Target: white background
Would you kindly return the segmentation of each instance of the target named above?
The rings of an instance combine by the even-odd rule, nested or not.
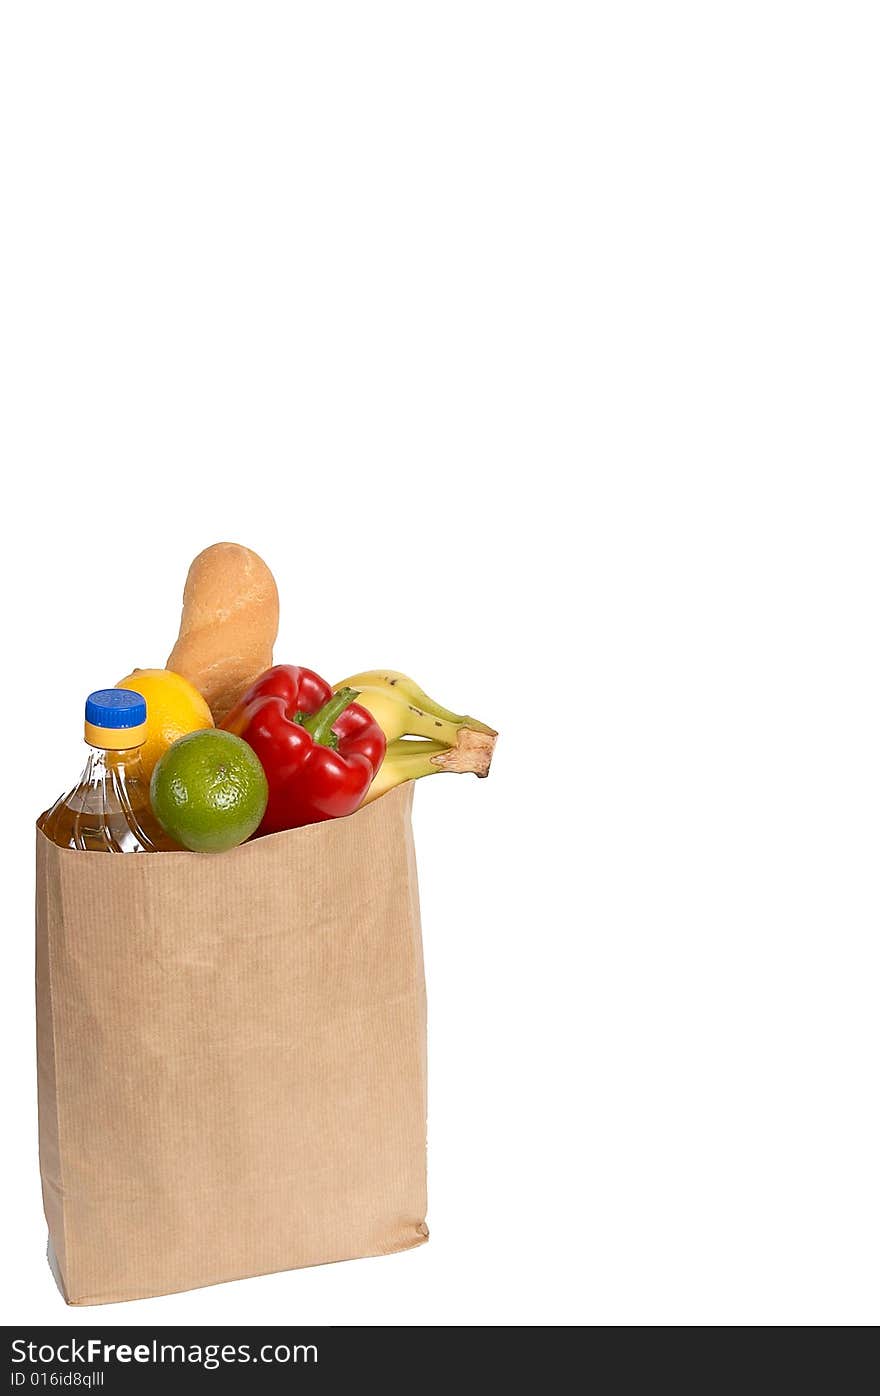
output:
[[[3,520],[3,977],[2,1319],[17,1323],[874,1323],[878,1316],[878,511],[878,33],[872,4],[692,3],[98,4],[9,4],[0,43]],[[410,1254],[296,1272],[103,1310],[65,1310],[47,1270],[37,1168],[32,983],[32,819],[81,768],[81,703],[87,691],[164,660],[175,637],[185,569],[202,546],[227,537],[259,550],[275,570],[283,599],[278,659],[309,664],[332,679],[377,664],[408,670],[442,701],[490,720],[503,732],[491,778],[426,780],[415,791],[430,1013],[430,1245]]]

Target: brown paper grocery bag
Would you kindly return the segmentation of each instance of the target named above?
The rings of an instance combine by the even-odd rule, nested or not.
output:
[[[44,1202],[56,1277],[69,1304],[96,1304],[166,1293],[284,1269],[403,1250],[425,1241],[426,1026],[424,980],[409,782],[352,816],[260,839],[225,854],[99,855],[61,849],[37,834],[37,997],[40,1154]]]

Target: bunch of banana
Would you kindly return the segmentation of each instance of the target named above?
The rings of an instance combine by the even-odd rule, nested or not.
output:
[[[488,774],[497,735],[495,730],[467,715],[456,714],[433,700],[408,676],[393,670],[373,670],[350,677],[333,686],[335,691],[347,686],[358,691],[357,702],[369,710],[384,731],[388,745],[384,761],[363,802],[368,803],[395,786],[408,780],[439,772],[471,772],[482,778]]]

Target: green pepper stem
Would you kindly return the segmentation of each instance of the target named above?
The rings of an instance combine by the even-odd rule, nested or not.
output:
[[[359,695],[357,690],[350,688],[344,688],[335,694],[316,712],[298,719],[305,730],[311,734],[314,743],[326,746],[335,746],[335,735],[332,731],[332,726],[341,714]]]

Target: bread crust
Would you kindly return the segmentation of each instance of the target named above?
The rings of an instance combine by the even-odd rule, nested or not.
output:
[[[210,707],[216,724],[220,724],[251,682],[272,665],[279,620],[278,590],[271,570],[257,554],[237,543],[221,542],[207,548],[193,560],[186,579],[179,636],[169,656],[166,667],[184,676],[202,692]]]

